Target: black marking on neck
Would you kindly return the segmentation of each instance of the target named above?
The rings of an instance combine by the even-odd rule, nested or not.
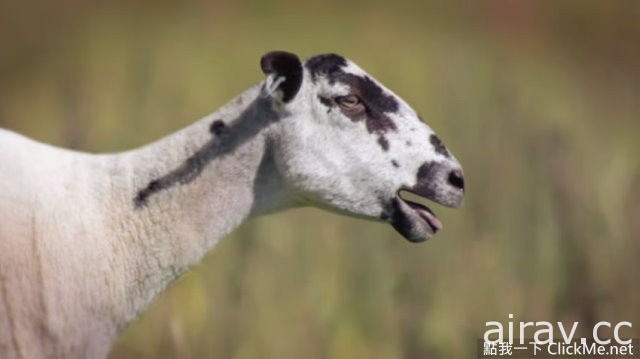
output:
[[[399,168],[400,167],[399,163],[395,160],[393,160],[391,162],[392,164],[395,168]]]
[[[431,134],[430,139],[431,144],[433,145],[436,152],[437,153],[445,157],[450,158],[451,156],[449,152],[446,147],[441,141],[435,134]]]
[[[236,148],[257,135],[262,130],[278,120],[278,114],[273,110],[271,98],[257,97],[242,113],[233,123],[233,126],[228,126],[219,120],[213,122],[209,129],[212,133],[216,134],[178,167],[165,175],[150,181],[146,187],[138,191],[134,199],[134,204],[137,209],[146,206],[151,196],[174,186],[188,184],[197,178],[211,161],[215,159],[233,152]]]
[[[186,160],[183,164],[168,174],[157,179],[150,181],[147,187],[139,191],[134,200],[135,207],[139,208],[147,205],[149,197],[156,193],[178,184],[186,184],[197,178],[209,161],[207,154],[211,148],[211,141]]]
[[[159,180],[153,180],[143,189],[138,192],[134,200],[135,207],[138,208],[144,206],[146,206],[148,198],[154,193],[166,188],[166,183]]]
[[[216,135],[220,135],[225,131],[226,127],[225,123],[220,119],[215,119],[217,120],[214,120],[209,129],[212,134]]]

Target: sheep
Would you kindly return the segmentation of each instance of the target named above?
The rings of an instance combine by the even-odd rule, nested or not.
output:
[[[411,107],[352,62],[336,53],[314,56],[302,63],[296,54],[276,50],[263,55],[260,63],[266,79],[250,88],[217,111],[190,126],[152,144],[127,152],[112,154],[92,154],[76,152],[43,144],[0,128],[0,356],[4,358],[105,357],[114,339],[157,295],[212,248],[225,235],[251,217],[302,206],[314,206],[350,216],[388,222],[404,237],[413,243],[427,240],[443,225],[428,207],[403,199],[398,192],[405,190],[446,206],[458,207],[464,195],[463,171],[458,161]]]

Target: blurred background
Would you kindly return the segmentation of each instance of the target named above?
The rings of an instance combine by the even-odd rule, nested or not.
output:
[[[640,329],[640,1],[514,1],[508,0],[427,2],[353,1],[131,1],[64,0],[58,1],[8,0],[0,4],[0,125],[45,142],[90,152],[123,151],[155,140],[200,119],[263,78],[258,66],[260,55],[272,49],[286,49],[305,57],[332,51],[349,57],[417,109],[464,165],[468,192],[463,208],[456,210],[433,206],[446,227],[434,239],[418,245],[406,242],[390,226],[341,217],[312,209],[295,210],[250,221],[224,240],[200,264],[178,281],[129,327],[112,350],[111,358],[470,358],[476,356],[476,340],[483,336],[486,321],[522,321],[581,322],[577,335],[591,336],[583,330],[600,321],[631,321],[636,339]]]

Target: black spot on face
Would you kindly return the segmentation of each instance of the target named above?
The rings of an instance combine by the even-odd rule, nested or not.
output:
[[[209,129],[211,133],[215,135],[219,135],[223,133],[225,131],[226,127],[225,123],[221,120],[217,118],[211,125]]]
[[[412,142],[408,140],[405,142],[405,143],[407,147],[411,147],[412,146]]]
[[[437,153],[442,155],[448,158],[450,158],[450,154],[447,149],[446,147],[441,141],[435,134],[431,134],[430,139],[431,144],[433,145],[436,152]]]
[[[364,121],[368,133],[378,135],[378,143],[384,151],[388,151],[389,143],[384,134],[388,132],[397,130],[396,125],[387,113],[398,112],[399,104],[395,97],[387,93],[373,80],[369,76],[346,73],[343,69],[347,64],[347,60],[339,55],[328,54],[313,57],[304,64],[311,74],[314,81],[321,75],[326,77],[331,84],[338,82],[347,85],[350,90],[350,95],[355,95],[360,101],[359,107],[351,108],[340,107],[343,114],[355,122]],[[336,105],[336,101],[330,98],[319,96],[320,103],[330,108]]]
[[[311,75],[314,82],[319,74],[325,74],[329,76],[331,82],[332,75],[336,74],[341,73],[343,67],[347,66],[347,62],[345,58],[339,55],[335,54],[326,54],[322,55],[318,55],[311,58],[306,61],[305,66],[309,71]]]
[[[374,81],[368,76],[362,76],[346,73],[337,77],[336,80],[350,86],[353,93],[359,96],[362,101],[370,108],[374,108],[378,112],[396,112],[400,106],[397,101],[392,95],[388,94]]]
[[[430,199],[434,198],[435,194],[435,190],[433,184],[434,179],[437,175],[438,171],[438,164],[435,162],[426,162],[420,166],[417,173],[417,181],[416,185],[411,188],[411,191],[416,194]]]
[[[393,160],[391,162],[392,164],[395,168],[399,168],[400,167],[399,163],[395,160]]]
[[[364,113],[359,113],[355,114],[345,111],[342,112],[354,121],[365,120],[367,131],[371,133],[383,134],[389,131],[395,131],[397,128],[395,124],[387,114],[398,110],[398,103],[393,96],[385,93],[383,89],[367,76],[362,77],[357,75],[343,73],[340,76],[336,77],[336,81],[343,83],[349,86],[352,94],[356,95],[361,101],[364,108]]]
[[[318,96],[319,101],[324,105],[328,107],[332,107],[333,105],[333,101],[329,98],[321,96]]]
[[[310,72],[314,80],[321,75],[326,76],[330,83],[338,82],[349,86],[352,94],[358,96],[364,107],[364,112],[343,111],[343,113],[354,121],[358,121],[365,120],[366,126],[369,133],[381,134],[393,130],[397,129],[395,124],[386,113],[396,112],[399,108],[399,103],[393,96],[387,93],[373,80],[369,76],[363,75],[356,75],[344,72],[343,69],[347,65],[347,61],[344,57],[334,54],[327,54],[313,57],[308,60],[305,65]],[[334,102],[330,99],[320,98],[320,101],[327,106],[333,106]]]
[[[388,140],[383,136],[380,136],[377,141],[378,143],[384,151],[388,151],[389,149],[389,144]]]

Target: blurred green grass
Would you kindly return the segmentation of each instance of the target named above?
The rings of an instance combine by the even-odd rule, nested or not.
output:
[[[144,144],[192,123],[262,78],[257,61],[265,51],[284,48],[305,57],[324,52],[338,52],[352,59],[419,110],[464,166],[469,193],[461,210],[436,209],[446,228],[428,243],[416,245],[405,242],[387,225],[344,218],[308,208],[252,220],[223,241],[196,268],[185,275],[126,331],[111,353],[113,358],[207,357],[228,358],[459,358],[475,356],[475,340],[483,336],[485,320],[508,321],[507,313],[514,313],[516,321],[538,320],[592,323],[602,320],[640,322],[639,256],[640,252],[640,63],[640,7],[634,2],[537,2],[498,0],[473,3],[382,2],[376,1],[298,3],[293,1],[191,2],[98,3],[69,0],[59,3],[15,2],[4,4],[0,24],[0,125],[57,145],[98,152],[120,151]]]

